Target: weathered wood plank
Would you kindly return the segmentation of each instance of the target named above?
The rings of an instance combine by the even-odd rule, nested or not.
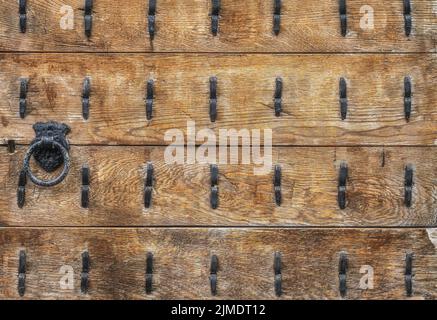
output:
[[[198,130],[210,127],[217,135],[220,129],[272,129],[274,145],[434,145],[437,140],[437,55],[429,55],[216,55],[213,60],[209,55],[94,55],[26,54],[20,55],[2,54],[0,58],[0,140],[14,139],[20,143],[28,143],[35,137],[31,126],[38,121],[54,120],[67,123],[73,128],[69,138],[73,144],[169,144],[163,137],[167,131],[175,128],[187,133],[187,121],[194,121]],[[212,123],[209,116],[209,78],[214,75],[218,78],[218,114],[216,123]],[[19,115],[19,77],[30,78],[27,99],[28,112],[23,120]],[[88,121],[82,118],[82,86],[86,75],[91,77],[90,115]],[[407,75],[412,79],[412,113],[409,123],[404,117],[404,79]],[[153,119],[147,122],[145,107],[146,88],[149,78],[155,81]],[[345,120],[341,120],[339,98],[339,77],[344,77],[347,82],[348,113]],[[276,118],[274,110],[275,77],[283,78],[282,115]]]
[[[222,0],[218,34],[215,38],[211,32],[211,0],[161,0],[157,1],[156,24],[156,35],[154,41],[150,42],[147,19],[148,9],[147,0],[128,0],[122,1],[102,0],[94,1],[92,34],[89,40],[84,34],[84,0],[36,0],[28,1],[26,33],[20,33],[18,9],[18,1],[0,0],[0,51],[110,51],[123,52],[142,51],[237,52],[436,52],[437,27],[436,2],[427,0],[412,0],[412,31],[408,38],[405,33],[403,9],[403,2],[386,0],[347,1],[348,29],[346,37],[341,36],[338,0],[319,1],[315,0],[298,1],[284,0],[281,13],[281,29],[278,37],[273,34],[273,1],[255,0],[240,1]],[[366,19],[366,13],[369,9],[373,10],[373,28],[368,24],[372,18]],[[73,30],[67,29],[69,16],[74,22]],[[67,15],[70,9],[74,16]]]
[[[72,168],[66,180],[57,186],[49,188],[36,187],[29,181],[26,187],[26,202],[23,209],[18,208],[16,190],[25,147],[18,147],[16,153],[8,155],[6,146],[0,149],[0,223],[5,226],[191,226],[243,226],[254,225],[277,226],[437,226],[437,147],[368,148],[354,147],[319,147],[273,148],[272,163],[282,166],[282,205],[277,207],[274,199],[273,170],[255,176],[253,164],[242,164],[241,156],[238,164],[219,164],[219,206],[215,210],[210,207],[210,169],[208,164],[169,164],[164,160],[165,147],[109,147],[72,147],[70,153],[72,160]],[[347,208],[340,210],[337,201],[337,191],[340,162],[346,162],[349,169],[349,177],[347,183]],[[81,182],[80,171],[83,164],[88,164],[91,174],[89,210],[81,208],[80,193]],[[154,179],[151,208],[145,210],[143,201],[146,164],[150,160],[154,166]],[[404,204],[405,167],[408,163],[414,166],[413,202],[409,209]],[[33,163],[32,168],[37,172],[37,165]]]
[[[413,253],[413,290],[411,299],[435,299],[437,295],[437,272],[436,229],[222,229],[184,228],[132,229],[20,229],[8,228],[0,230],[1,257],[0,274],[0,298],[18,299],[17,284],[18,254],[20,250],[25,250],[27,258],[25,299],[210,299],[209,270],[212,254],[217,255],[219,263],[216,299],[280,299],[275,296],[273,260],[275,252],[281,252],[282,299],[340,299],[339,284],[339,252],[347,252],[346,292],[345,299],[407,299],[405,284],[405,258],[407,253]],[[86,249],[90,254],[89,289],[87,295],[80,292],[81,254]],[[147,251],[154,254],[153,285],[152,293],[147,296],[144,289],[146,257]],[[373,270],[373,289],[367,289],[359,282],[368,275],[369,265]],[[70,289],[61,287],[60,283],[65,284],[65,275],[67,271],[74,275],[74,286]]]

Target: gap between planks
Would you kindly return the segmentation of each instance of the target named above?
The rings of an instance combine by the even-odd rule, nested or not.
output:
[[[281,148],[326,148],[352,148],[356,147],[369,148],[414,148],[418,147],[423,148],[437,147],[437,144],[431,145],[422,144],[416,145],[404,145],[388,144],[384,145],[370,144],[354,144],[332,145],[308,145],[278,144],[268,145],[260,144],[264,147]],[[171,146],[166,144],[78,144],[70,143],[70,146],[79,147],[166,147]],[[31,144],[16,143],[15,145],[21,147],[27,147]],[[188,147],[188,144],[180,145],[171,144],[172,147]],[[8,147],[8,143],[0,143],[0,147]],[[196,144],[194,145],[189,145],[189,147],[198,147],[204,144]],[[223,146],[229,147],[229,144],[223,145],[217,145],[216,147]],[[4,138],[6,141],[15,139],[10,139]],[[246,145],[251,147],[256,145],[250,144],[251,145]]]
[[[284,52],[262,52],[244,51],[226,52],[204,51],[126,51],[64,51],[66,52],[58,51],[0,51],[0,54],[15,54],[19,55],[34,54],[59,54],[63,55],[70,54],[80,54],[95,55],[106,54],[129,55],[147,54],[154,55],[274,55],[278,56],[283,55],[380,55],[437,55],[437,50],[435,51],[423,51],[393,52],[375,52],[371,51],[351,52],[303,52],[298,51]]]
[[[437,228],[437,226],[420,226],[422,225],[414,226],[363,226],[359,227],[355,226],[276,226],[253,226],[250,225],[246,226],[232,226],[210,225],[192,225],[188,226],[184,225],[173,225],[169,226],[165,225],[156,225],[146,226],[142,225],[138,226],[137,225],[127,226],[103,226],[99,225],[79,226],[16,226],[12,225],[10,226],[0,226],[0,230],[13,229],[38,229],[36,230],[49,229],[127,229],[125,230],[134,229],[208,229],[249,229],[253,230],[274,229],[301,230],[301,229],[310,230],[344,229],[355,230],[369,230],[373,229],[390,230],[420,230]]]

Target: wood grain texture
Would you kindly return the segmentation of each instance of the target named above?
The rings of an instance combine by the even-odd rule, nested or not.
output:
[[[277,37],[272,33],[273,1],[255,0],[240,1],[222,0],[218,36],[211,35],[211,0],[158,0],[155,40],[150,40],[147,28],[147,2],[143,0],[94,0],[92,37],[84,36],[84,0],[28,0],[26,34],[19,31],[18,1],[0,0],[0,248],[0,299],[20,299],[17,289],[18,256],[21,249],[27,253],[25,299],[212,299],[209,284],[211,255],[218,255],[218,299],[340,299],[338,270],[340,252],[348,254],[346,299],[406,299],[405,276],[406,253],[413,253],[413,299],[437,299],[437,48],[437,0],[412,0],[412,34],[405,36],[402,0],[347,0],[348,30],[346,37],[341,37],[338,0],[282,0],[281,31]],[[164,159],[167,132],[175,128],[187,135],[187,122],[194,121],[197,130],[210,129],[218,135],[220,129],[272,129],[273,138],[272,164],[282,167],[282,205],[274,204],[273,171],[256,176],[254,166],[243,163],[219,164],[219,207],[214,211],[210,205],[210,169],[208,164],[167,164]],[[53,188],[41,188],[27,182],[25,208],[18,208],[16,189],[24,154],[34,136],[33,123],[51,120],[67,123],[73,129],[70,134],[72,166],[66,181]],[[346,209],[340,210],[337,202],[338,166],[346,161],[348,168]],[[80,169],[88,164],[91,174],[89,208],[80,207]],[[208,112],[210,76],[218,78],[218,118],[211,124]],[[80,293],[81,254],[86,249],[91,257],[89,293]],[[155,165],[151,208],[144,208],[145,164],[150,161]],[[411,164],[414,168],[412,207],[404,206],[405,165]],[[82,84],[87,75],[91,81],[90,119],[82,119]],[[26,118],[19,118],[19,78],[29,78]],[[339,114],[339,77],[347,79],[348,113],[343,122]],[[408,123],[404,114],[404,78],[408,75],[412,80],[412,116]],[[275,297],[273,261],[275,252],[280,252],[283,296]],[[275,77],[284,79],[282,117],[274,117]],[[145,294],[146,252],[154,253],[153,294]],[[146,82],[154,79],[153,119],[147,122],[145,108]],[[374,289],[360,289],[364,265],[374,269]],[[59,25],[69,5],[75,22],[72,30],[65,30]],[[374,9],[374,29],[362,29],[364,10]],[[74,271],[73,288],[61,288],[60,281],[68,270]],[[8,150],[6,144],[13,139],[17,150]]]
[[[16,153],[8,155],[6,146],[0,149],[0,223],[7,226],[260,226],[437,226],[437,147],[364,148],[360,147],[319,147],[273,148],[272,162],[282,166],[282,206],[275,205],[273,189],[273,170],[256,176],[252,164],[233,164],[219,165],[219,207],[215,210],[210,207],[210,169],[208,164],[169,164],[164,161],[165,147],[73,147],[70,152],[72,163],[71,171],[64,182],[57,186],[49,188],[37,187],[29,181],[26,187],[26,202],[23,209],[18,208],[16,194],[19,172],[22,166],[22,156],[27,147],[18,147]],[[337,189],[340,162],[348,163],[349,175],[347,183],[347,208],[340,211],[337,202]],[[91,177],[89,210],[80,207],[80,171],[83,164],[88,164]],[[146,173],[146,164],[150,160],[154,166],[154,179],[151,208],[145,210],[143,196]],[[408,163],[414,166],[414,179],[412,208],[404,206],[404,185],[405,167]],[[36,163],[31,166],[39,175]]]
[[[148,33],[147,15],[148,9],[147,0],[125,0],[121,1],[103,0],[94,1],[92,37],[88,40],[84,32],[84,0],[36,0],[28,1],[27,32],[23,34],[19,31],[18,1],[0,0],[0,51],[53,51],[158,52],[342,52],[436,52],[437,27],[436,0],[412,0],[412,34],[407,38],[404,28],[403,4],[402,0],[368,0],[364,3],[357,0],[347,0],[348,32],[345,38],[341,36],[338,0],[319,1],[315,0],[298,1],[292,0],[284,0],[281,15],[281,32],[277,37],[273,33],[273,1],[255,0],[238,1],[222,0],[218,34],[215,38],[211,32],[211,0],[159,0],[157,4],[155,41],[151,42]],[[61,18],[66,14],[61,12],[61,7],[70,5],[74,13],[74,30],[65,30],[61,26]],[[366,20],[365,11],[370,6],[374,13],[374,28],[361,27],[362,21]]]
[[[35,137],[31,126],[38,121],[54,120],[67,123],[72,129],[69,139],[74,144],[169,144],[163,137],[169,129],[179,129],[186,133],[188,121],[194,121],[198,130],[210,128],[218,135],[219,129],[272,129],[274,145],[434,145],[437,141],[437,55],[233,55],[219,54],[213,57],[203,54],[97,55],[75,54],[25,54],[21,55],[3,54],[0,58],[0,139],[5,143],[7,139],[14,139],[19,143],[28,143]],[[215,75],[218,80],[218,116],[216,123],[211,123],[209,116],[209,77]],[[19,77],[29,77],[28,110],[25,120],[19,117]],[[411,120],[406,122],[404,112],[404,76],[411,76],[413,89]],[[86,75],[91,77],[90,117],[87,121],[82,118],[82,86]],[[345,77],[348,87],[348,115],[343,122],[340,117],[339,94],[339,77]],[[275,80],[279,75],[283,80],[283,112],[280,118],[274,116],[274,100]],[[152,121],[147,121],[145,107],[146,85],[148,79],[155,79],[155,90]]]
[[[437,294],[437,255],[435,240],[436,229],[234,229],[182,229],[178,228],[140,229],[21,229],[7,228],[0,230],[1,257],[0,296],[7,299],[19,299],[17,289],[18,251],[25,250],[27,254],[26,289],[24,299],[212,299],[209,284],[209,266],[212,254],[217,254],[219,264],[216,299],[275,299],[273,260],[275,251],[282,254],[282,299],[340,299],[338,273],[339,254],[346,251],[348,258],[346,299],[406,299],[404,276],[406,253],[413,253],[413,296],[409,299],[435,299]],[[90,255],[89,290],[87,294],[80,293],[81,253],[87,249]],[[144,294],[146,252],[152,252],[154,256],[153,290],[151,295]],[[365,290],[360,289],[360,279],[366,274],[359,271],[363,265],[370,265],[374,271],[374,288]],[[74,289],[61,289],[60,282],[66,271],[59,271],[63,265],[71,266],[74,273]]]

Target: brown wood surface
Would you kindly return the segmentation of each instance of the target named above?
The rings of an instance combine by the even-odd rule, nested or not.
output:
[[[51,120],[68,123],[72,129],[69,139],[74,144],[168,144],[164,139],[165,132],[174,128],[186,131],[188,121],[194,121],[197,129],[210,128],[218,133],[220,129],[272,129],[274,145],[434,145],[437,141],[437,55],[429,55],[239,55],[171,54],[131,55],[43,54],[2,54],[0,58],[0,140],[14,139],[19,143],[29,143],[34,137],[32,126],[35,122]],[[216,123],[211,123],[209,116],[209,77],[215,75],[218,79],[218,116]],[[29,77],[28,110],[25,120],[19,117],[19,77]],[[412,77],[413,94],[411,120],[406,122],[404,112],[404,76]],[[346,77],[348,85],[348,112],[346,120],[341,121],[339,101],[339,77]],[[86,75],[91,77],[90,119],[86,121],[82,116],[82,86]],[[155,80],[155,95],[152,120],[147,122],[145,108],[146,82],[150,78]],[[283,112],[280,118],[274,116],[274,101],[275,79],[279,76],[283,78]]]
[[[217,255],[219,263],[217,290],[217,299],[275,299],[273,260],[275,251],[282,254],[282,275],[283,299],[339,299],[338,270],[340,252],[347,252],[348,262],[346,299],[407,299],[404,277],[406,253],[413,253],[413,294],[411,299],[436,299],[437,273],[436,229],[229,229],[214,228],[208,229],[153,228],[149,229],[61,229],[11,229],[0,229],[1,258],[0,273],[0,297],[18,299],[17,284],[18,254],[20,250],[26,250],[27,258],[25,299],[204,299],[212,298],[209,285],[209,270],[211,255]],[[87,294],[80,293],[81,252],[88,250],[90,256],[89,289]],[[146,252],[154,253],[153,292],[149,295],[144,294]],[[360,279],[366,275],[359,272],[363,265],[370,265],[374,271],[374,288],[365,290],[360,289]],[[63,275],[59,270],[65,265],[74,269],[74,289],[61,289],[60,282]]]
[[[280,35],[272,33],[273,1],[255,0],[240,1],[222,0],[218,36],[211,35],[211,0],[157,0],[156,37],[151,42],[147,28],[147,2],[143,0],[94,0],[92,36],[87,40],[84,31],[84,0],[28,0],[26,34],[19,31],[18,1],[0,0],[0,248],[0,299],[20,299],[17,289],[18,256],[21,249],[27,252],[25,299],[211,299],[209,280],[211,255],[219,256],[218,299],[340,299],[338,270],[340,252],[348,253],[347,299],[406,299],[405,278],[405,254],[413,253],[413,299],[437,299],[437,5],[437,1],[412,0],[412,34],[405,36],[402,0],[347,0],[348,30],[346,37],[341,37],[338,0],[283,0]],[[253,164],[219,164],[219,208],[210,208],[210,170],[208,164],[165,164],[165,133],[174,128],[187,134],[187,121],[195,121],[197,131],[208,128],[218,134],[220,129],[273,129],[273,163],[282,167],[282,205],[274,203],[273,171],[255,176]],[[33,123],[52,120],[70,125],[72,169],[64,182],[52,188],[40,188],[27,181],[25,208],[17,207],[17,184],[24,154],[34,136]],[[348,163],[347,206],[343,211],[337,207],[338,168],[342,162]],[[86,209],[80,207],[81,167],[86,164],[91,168],[90,207]],[[146,163],[152,161],[155,173],[151,208],[145,209],[143,203]],[[218,77],[218,118],[211,124],[208,112],[210,76]],[[81,253],[87,249],[91,258],[89,293],[80,291]],[[282,255],[283,296],[275,297],[273,259],[276,251]],[[405,165],[414,166],[412,208],[404,206]],[[346,121],[339,118],[339,77],[347,79],[348,112]],[[156,84],[152,121],[146,120],[145,103],[146,82],[152,78]],[[29,78],[26,119],[19,118],[19,78]],[[82,84],[87,75],[91,80],[90,119],[82,119]],[[408,75],[412,80],[412,116],[408,123],[404,114],[404,78]],[[284,79],[282,117],[274,117],[275,77]],[[153,294],[145,294],[146,252],[154,253]],[[374,30],[365,30],[360,27],[364,4],[374,9]],[[74,30],[61,29],[62,7],[68,5],[74,10]],[[374,269],[374,289],[360,289],[363,265]],[[74,287],[66,290],[60,287],[63,266],[74,270]],[[8,151],[7,142],[17,143],[16,149]]]
[[[232,226],[419,226],[437,226],[437,147],[366,148],[362,147],[292,147],[273,148],[272,162],[282,166],[282,206],[277,206],[274,201],[273,184],[273,171],[255,176],[253,164],[233,164],[219,165],[219,207],[214,211],[210,206],[210,169],[208,164],[167,164],[164,160],[165,147],[126,147],[94,146],[92,147],[71,147],[72,168],[65,181],[57,186],[49,188],[37,187],[29,181],[26,187],[26,202],[24,208],[18,208],[16,195],[19,172],[22,166],[22,156],[27,147],[18,147],[15,153],[9,154],[6,147],[0,148],[0,223],[5,226]],[[337,203],[337,191],[339,167],[341,162],[347,162],[349,169],[349,178],[347,182],[347,209],[340,210]],[[80,168],[87,163],[91,173],[89,210],[80,207]],[[154,182],[151,208],[145,210],[143,199],[146,165],[150,160],[154,166]],[[404,206],[404,185],[405,167],[408,163],[414,166],[414,180],[412,208]],[[36,163],[31,166],[39,176]]]
[[[257,0],[236,1],[232,0],[222,0],[218,34],[215,38],[211,32],[211,0],[158,0],[157,5],[155,41],[151,42],[149,37],[147,20],[148,2],[144,0],[125,0],[121,1],[103,0],[94,1],[92,37],[87,39],[84,32],[84,0],[28,0],[27,32],[22,34],[19,29],[18,1],[0,0],[0,51],[68,51],[157,52],[331,52],[436,52],[437,27],[436,2],[427,0],[412,0],[412,34],[407,38],[404,28],[403,0],[369,0],[363,1],[347,0],[348,32],[345,38],[341,36],[338,0],[310,1],[283,0],[281,16],[281,32],[277,37],[272,32],[273,16],[273,1]],[[63,30],[59,24],[62,17],[61,8],[68,4],[74,11],[74,30]],[[370,30],[361,28],[360,23],[364,15],[360,10],[365,5],[374,8],[374,28]]]

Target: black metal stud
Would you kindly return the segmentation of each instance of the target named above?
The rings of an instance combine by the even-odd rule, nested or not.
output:
[[[12,154],[13,153],[14,153],[16,149],[16,145],[15,140],[11,139],[8,139],[7,142],[7,147],[8,153]]]
[[[210,77],[210,95],[209,106],[210,120],[211,122],[215,122],[217,118],[217,77],[213,76],[214,77]]]
[[[347,289],[347,284],[346,280],[347,278],[348,260],[347,253],[343,252],[340,253],[339,264],[339,289],[341,297],[345,297]]]
[[[274,2],[273,24],[273,31],[276,36],[279,34],[280,30],[281,11],[281,4],[282,0],[273,0]]]
[[[19,112],[20,118],[24,119],[25,115],[26,116],[27,107],[27,103],[28,83],[28,79],[24,78],[21,78],[20,81],[20,87],[19,106]]]
[[[283,83],[282,78],[278,77],[276,79],[275,93],[274,98],[274,102],[275,116],[278,117],[281,115],[282,109],[282,95]]]
[[[82,208],[87,208],[89,207],[89,203],[90,183],[90,171],[88,166],[83,166],[81,170],[82,183],[81,188],[81,204]]]
[[[404,80],[404,108],[405,118],[408,123],[409,120],[411,115],[412,107],[412,89],[411,78],[409,77],[405,77]]]
[[[210,272],[210,277],[209,275],[210,283],[211,293],[213,296],[217,295],[217,282],[218,262],[218,258],[216,255],[212,255],[211,259]]]
[[[213,36],[216,36],[218,32],[219,17],[220,11],[220,0],[211,0],[212,4],[211,17],[211,29]]]
[[[25,188],[27,181],[27,173],[24,169],[20,171],[19,176],[18,182],[17,197],[17,204],[19,208],[23,208],[23,207],[25,203]]]
[[[21,297],[24,296],[26,287],[25,288],[26,276],[26,253],[24,250],[20,250],[19,255],[18,274],[18,287],[17,285],[18,292]]]
[[[88,38],[91,37],[92,23],[92,18],[93,4],[93,0],[85,0],[84,18],[85,28],[85,34]]]
[[[282,266],[281,255],[279,252],[276,252],[274,258],[274,283],[275,293],[278,297],[282,295],[282,275],[281,270]]]
[[[145,180],[144,195],[144,204],[145,208],[150,208],[152,200],[153,183],[154,179],[153,174],[154,176],[154,169],[153,165],[150,161],[147,165],[147,175]]]
[[[154,89],[154,82],[151,78],[147,83],[147,87],[146,104],[146,114],[147,120],[151,120],[153,116],[153,109]]]
[[[281,168],[279,165],[275,165],[274,176],[274,192],[276,205],[280,206],[282,201],[281,186]]]
[[[19,21],[20,31],[21,33],[25,33],[26,32],[27,24],[27,0],[19,0]]]
[[[347,115],[348,108],[347,91],[347,83],[344,77],[340,78],[339,86],[339,90],[340,100],[339,98],[340,103],[340,107],[341,119],[344,120],[346,119]]]
[[[147,253],[146,262],[146,266],[145,285],[145,290],[146,294],[150,294],[152,293],[153,275],[153,254],[150,252]]]
[[[346,205],[346,185],[348,174],[348,168],[346,163],[341,163],[340,166],[338,182],[338,204],[340,208],[341,209],[345,209]]]
[[[405,34],[407,37],[410,36],[412,27],[412,23],[411,6],[410,0],[404,0],[403,3],[404,22]]]
[[[413,271],[412,273],[413,265],[413,253],[407,253],[406,255],[405,268],[405,287],[407,296],[410,297],[412,296],[413,288]]]
[[[81,282],[81,291],[82,293],[86,293],[88,292],[89,282],[90,259],[88,251],[84,251],[82,254],[82,263]]]
[[[405,173],[404,192],[404,202],[406,207],[411,207],[412,201],[413,181],[414,172],[413,168],[414,167],[410,164],[405,167]]]
[[[347,13],[346,0],[339,0],[339,8],[340,18],[341,34],[344,38],[346,36],[347,32]]]
[[[210,166],[211,180],[211,191],[210,202],[212,209],[216,209],[218,206],[218,169],[217,165],[214,164]]]
[[[87,120],[89,117],[90,102],[91,86],[91,81],[90,77],[86,77],[83,83],[82,98],[82,114],[84,119]]]
[[[150,40],[154,40],[155,32],[156,11],[157,0],[149,0],[148,19],[148,29]]]

